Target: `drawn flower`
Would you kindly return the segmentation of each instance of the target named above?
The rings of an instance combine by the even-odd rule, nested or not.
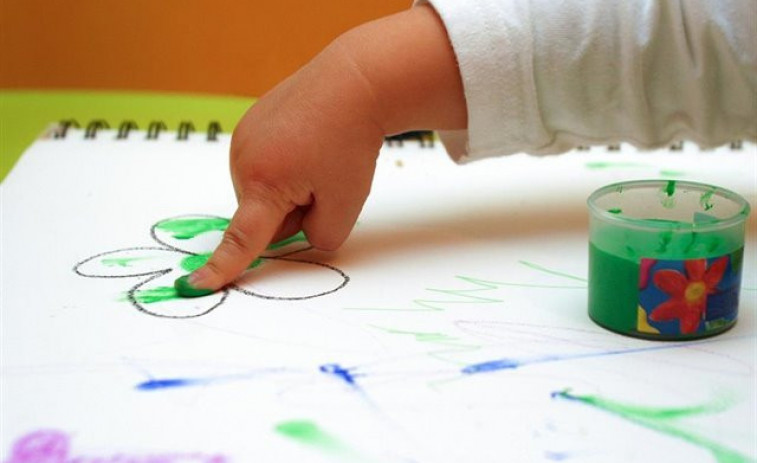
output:
[[[187,215],[161,220],[150,228],[150,236],[160,246],[126,248],[97,254],[75,265],[74,271],[81,276],[93,278],[122,278],[143,277],[140,281],[126,292],[126,298],[138,310],[151,315],[170,318],[185,318],[202,316],[224,303],[231,291],[258,298],[270,300],[301,300],[327,295],[340,289],[348,283],[349,277],[340,270],[325,263],[291,257],[297,254],[301,255],[312,248],[301,233],[282,241],[270,245],[264,253],[250,265],[247,272],[233,284],[213,294],[199,298],[180,298],[173,287],[174,280],[203,266],[219,242],[229,223],[229,219],[213,216]]]
[[[655,285],[671,297],[655,307],[650,314],[651,319],[658,322],[663,321],[679,320],[681,333],[688,334],[696,332],[701,321],[704,317],[708,295],[713,294],[729,263],[729,257],[725,256],[714,261],[707,269],[707,259],[694,259],[684,261],[685,275],[674,269],[661,269],[655,273],[653,279]]]

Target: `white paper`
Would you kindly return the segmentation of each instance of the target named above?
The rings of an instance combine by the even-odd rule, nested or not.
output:
[[[0,451],[5,462],[212,462],[298,461],[445,462],[696,462],[755,461],[757,339],[754,334],[757,294],[755,213],[749,225],[737,327],[711,339],[681,343],[652,342],[616,335],[594,325],[587,316],[587,196],[598,187],[617,181],[659,177],[700,181],[731,189],[757,204],[757,147],[703,153],[686,143],[684,151],[643,153],[625,147],[620,153],[600,148],[553,157],[512,156],[460,166],[451,163],[440,146],[424,149],[414,142],[382,149],[372,193],[348,242],[335,254],[309,250],[300,241],[267,255],[260,268],[237,288],[205,298],[142,304],[143,311],[128,300],[129,291],[169,285],[182,273],[187,256],[211,251],[222,232],[209,232],[194,240],[179,240],[153,226],[173,217],[205,215],[229,218],[235,205],[227,167],[228,136],[209,143],[198,134],[183,143],[166,134],[156,141],[135,132],[125,141],[104,130],[93,140],[84,140],[80,131],[70,131],[65,140],[38,140],[1,185],[2,203],[2,343]],[[475,372],[498,361],[511,367]]]

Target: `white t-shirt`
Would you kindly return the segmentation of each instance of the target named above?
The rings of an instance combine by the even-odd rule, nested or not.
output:
[[[415,3],[431,3],[444,23],[460,68],[468,110],[468,130],[439,133],[450,155],[461,161],[518,152],[541,154],[562,152],[581,145],[628,142],[643,148],[656,148],[684,138],[708,148],[738,139],[757,139],[757,0],[420,0]]]

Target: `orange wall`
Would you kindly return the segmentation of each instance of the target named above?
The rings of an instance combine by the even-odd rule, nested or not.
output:
[[[209,93],[247,96],[259,96],[305,63],[339,34],[360,23],[408,8],[412,0],[267,0],[77,0],[68,2],[57,0],[0,0],[0,88],[148,90]]]

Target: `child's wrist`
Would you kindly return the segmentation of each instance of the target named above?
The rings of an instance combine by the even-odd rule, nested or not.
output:
[[[412,8],[404,12],[362,25],[339,37],[333,44],[354,72],[354,77],[362,81],[372,116],[385,134],[389,134],[416,129],[461,129],[467,127],[467,111],[459,69],[443,24],[430,6]]]

